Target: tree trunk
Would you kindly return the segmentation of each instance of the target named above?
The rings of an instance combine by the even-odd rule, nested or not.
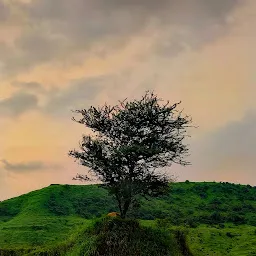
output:
[[[123,212],[121,200],[119,196],[117,195],[119,194],[116,194],[116,198],[118,203],[118,206],[120,213],[122,219],[123,213]]]
[[[126,183],[126,187],[124,187],[121,191],[117,191],[115,195],[118,202],[118,206],[120,211],[121,218],[124,219],[125,219],[126,215],[128,211],[132,200],[131,185],[131,179],[130,182]]]
[[[124,203],[123,207],[121,211],[121,218],[124,219],[125,219],[127,212],[128,212],[131,201],[130,197],[129,199],[127,199]]]

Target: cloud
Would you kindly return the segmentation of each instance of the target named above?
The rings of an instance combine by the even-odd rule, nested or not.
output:
[[[28,171],[41,170],[45,168],[45,166],[44,164],[40,162],[36,162],[20,163],[15,164],[11,163],[4,159],[2,162],[4,165],[4,169],[8,171],[15,172],[24,172]]]
[[[0,101],[0,113],[2,116],[9,117],[16,117],[28,111],[32,110],[37,109],[37,105],[38,101],[36,96],[28,93],[22,92],[17,92],[8,98],[2,99]]]
[[[13,87],[14,87],[25,92],[37,92],[41,93],[46,92],[44,86],[39,83],[35,82],[26,82],[28,83],[22,82],[14,82],[12,83]]]
[[[163,25],[172,26],[180,26],[195,30],[201,31],[201,37],[212,26],[225,21],[226,16],[237,4],[239,0],[228,0],[224,1],[218,0],[213,1],[207,0],[187,0],[181,1],[177,0],[147,1],[143,0],[135,1],[121,1],[113,0],[109,1],[99,0],[75,0],[71,2],[67,0],[49,1],[51,0],[38,0],[31,3],[28,7],[28,14],[31,20],[35,20],[40,23],[47,21],[51,28],[51,35],[56,34],[55,38],[71,39],[73,44],[77,46],[81,44],[87,47],[93,43],[99,43],[107,38],[112,37],[118,38],[125,37],[125,42],[131,36],[144,31],[153,19],[159,25],[158,30],[163,28]]]
[[[254,153],[256,152],[256,135],[255,131],[256,123],[256,112],[251,112],[244,116],[244,117],[241,121],[231,122],[224,127],[208,135],[208,138],[205,139],[203,147],[204,155],[203,161],[209,166],[215,168],[222,167],[222,165],[229,169],[236,169],[238,168],[245,171],[247,170],[251,171],[255,169],[256,161]]]
[[[0,0],[0,20],[1,22],[5,21],[9,18],[10,14],[10,10],[3,0]]]
[[[179,174],[182,178],[182,180],[188,179],[198,181],[206,180],[207,181],[226,181],[244,184],[256,184],[255,171],[256,162],[255,158],[256,146],[256,135],[255,131],[256,123],[256,111],[250,111],[239,121],[233,121],[228,123],[224,126],[212,132],[208,133],[201,137],[200,136],[189,142],[191,155],[190,159],[192,166],[186,168]],[[178,171],[182,169],[177,168]]]
[[[184,44],[195,49],[219,36],[225,31],[227,15],[239,4],[240,0],[217,0],[213,1],[207,0],[186,0],[182,1],[176,0],[148,1],[142,0],[138,1],[96,0],[76,0],[72,1],[64,0],[36,0],[25,4],[15,2],[11,3],[26,17],[26,22],[22,21],[21,32],[14,42],[14,47],[7,47],[8,51],[4,59],[4,69],[6,73],[18,72],[32,68],[36,65],[49,62],[79,62],[91,55],[104,56],[129,43],[132,38],[142,36],[149,29],[152,36],[157,35],[157,41],[155,46],[155,54],[168,55],[169,51],[173,54],[184,50]]]
[[[39,101],[38,111],[24,114],[19,120],[0,118],[2,135],[0,151],[4,159],[16,159],[14,165],[28,163],[39,158],[44,164],[53,161],[65,162],[61,175],[48,169],[27,173],[1,171],[7,178],[3,183],[7,184],[1,196],[9,197],[17,193],[23,193],[51,183],[70,182],[75,173],[84,171],[66,157],[69,148],[76,147],[82,133],[86,132],[82,126],[73,124],[70,119],[74,114],[69,110],[89,107],[90,105],[115,104],[119,99],[140,97],[146,89],[155,90],[161,98],[175,102],[181,100],[185,113],[191,115],[195,123],[199,128],[188,143],[191,145],[191,166],[183,168],[179,175],[184,180],[223,180],[245,183],[255,183],[254,161],[245,144],[236,139],[229,138],[229,133],[223,134],[226,124],[236,127],[246,123],[240,119],[249,108],[255,108],[255,78],[254,74],[255,60],[255,1],[182,0],[184,1],[116,0],[100,1],[34,0],[27,3],[18,5],[21,0],[7,1],[16,17],[16,21],[1,23],[0,44],[0,64],[2,85],[0,89],[1,95],[9,98],[0,100],[0,113],[11,114],[1,110],[3,101],[14,97],[9,95],[14,91],[25,94],[34,94]],[[226,136],[228,145],[232,145],[232,150],[224,143]],[[237,153],[239,143],[244,149]],[[177,170],[175,165],[170,171]],[[87,79],[98,76],[102,78]],[[12,81],[18,81],[15,86]]]
[[[4,159],[0,161],[2,162],[4,166],[3,168],[7,171],[19,173],[20,172],[25,172],[38,171],[47,169],[52,168],[59,168],[59,166],[57,165],[47,165],[41,162],[35,161],[31,162],[17,163],[11,163],[8,161]]]
[[[81,108],[85,108],[89,106],[95,99],[100,91],[105,87],[106,87],[111,79],[109,76],[102,76],[102,77],[82,79],[78,81],[74,81],[65,89],[57,89],[48,96],[47,104],[46,102],[45,106],[41,109],[48,114],[62,117],[63,116],[72,116],[71,110],[75,110]]]

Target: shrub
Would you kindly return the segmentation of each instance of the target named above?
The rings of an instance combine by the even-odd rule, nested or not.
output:
[[[98,255],[111,256],[115,255],[118,256],[140,256],[170,256],[174,254],[175,245],[169,231],[169,233],[162,230],[159,230],[147,227],[142,227],[137,220],[130,219],[112,218],[103,218],[105,219],[96,222],[93,229],[91,230],[92,234],[97,236],[94,247],[95,249],[94,251],[89,253],[89,256],[100,256]]]

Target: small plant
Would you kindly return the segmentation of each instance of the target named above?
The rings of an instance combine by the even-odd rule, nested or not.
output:
[[[226,235],[228,237],[232,238],[236,235],[233,235],[231,232],[227,232]]]

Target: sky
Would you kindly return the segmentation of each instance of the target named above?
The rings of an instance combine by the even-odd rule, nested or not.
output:
[[[78,147],[79,140],[87,130],[82,125],[72,121],[72,110],[117,103],[119,100],[140,98],[146,90],[154,90],[158,96],[173,103],[182,102],[178,107],[193,118],[193,122],[198,128],[189,130],[190,166],[184,167],[173,165],[168,171],[177,177],[177,181],[224,181],[235,183],[256,185],[256,129],[256,29],[256,0],[250,0],[75,0],[0,0],[0,196],[1,201],[54,183],[61,184],[81,184],[71,180],[78,173],[86,173],[87,169],[79,165],[68,155],[68,151]]]

